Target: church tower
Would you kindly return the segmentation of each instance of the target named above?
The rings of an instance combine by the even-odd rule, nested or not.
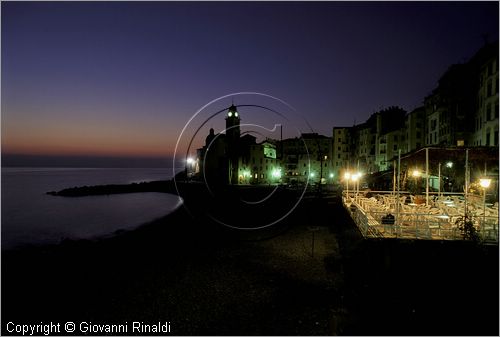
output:
[[[228,110],[227,115],[225,121],[226,119],[226,136],[230,138],[232,140],[230,141],[235,141],[239,140],[240,136],[240,119],[236,106],[232,105],[228,108]]]
[[[228,109],[226,119],[226,136],[227,146],[229,177],[229,184],[238,184],[238,160],[240,153],[239,145],[240,135],[240,118],[236,107],[233,103]]]

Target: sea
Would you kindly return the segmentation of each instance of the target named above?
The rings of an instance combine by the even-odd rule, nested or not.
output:
[[[60,168],[2,167],[1,172],[1,240],[2,250],[6,250],[35,245],[57,244],[66,239],[96,239],[111,235],[120,230],[130,230],[150,221],[163,217],[182,205],[182,199],[172,194],[151,192],[145,193],[132,193],[101,196],[66,197],[47,195],[46,192],[57,191],[70,187],[109,184],[124,184],[171,179],[173,174],[171,168]]]

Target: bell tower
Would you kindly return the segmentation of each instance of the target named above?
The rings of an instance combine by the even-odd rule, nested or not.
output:
[[[240,131],[240,117],[236,107],[233,103],[227,110],[226,123],[226,135],[227,145],[228,163],[229,175],[228,180],[230,184],[238,184],[238,161],[240,153],[239,149]]]
[[[230,141],[235,141],[239,140],[240,136],[240,119],[236,106],[232,105],[228,108],[228,110],[227,115],[225,119],[226,121],[226,134],[230,139]]]

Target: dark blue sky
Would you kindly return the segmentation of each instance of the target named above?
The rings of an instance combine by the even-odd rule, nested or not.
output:
[[[171,154],[179,132],[194,112],[213,99],[233,92],[256,91],[277,97],[289,103],[305,116],[315,131],[331,136],[332,126],[347,126],[365,121],[370,114],[384,107],[395,105],[411,110],[419,106],[450,64],[467,61],[483,44],[482,34],[488,33],[491,41],[498,39],[498,2],[168,2],[2,2],[2,149],[4,153],[152,156]]]

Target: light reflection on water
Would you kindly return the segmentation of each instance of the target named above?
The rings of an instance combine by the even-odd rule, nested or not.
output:
[[[116,184],[167,179],[171,178],[171,169],[72,169],[50,168],[2,168],[1,197],[2,249],[8,249],[27,244],[57,243],[62,239],[94,238],[110,234],[121,229],[130,229],[163,216],[180,206],[181,202],[178,196],[164,193],[135,193],[104,196],[92,196],[72,198],[46,195],[46,191],[52,191],[75,186],[107,184]]]

